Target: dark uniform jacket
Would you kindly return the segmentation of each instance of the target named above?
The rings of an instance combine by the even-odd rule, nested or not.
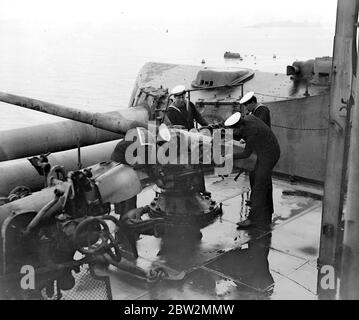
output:
[[[270,111],[269,110],[265,105],[260,104],[252,113],[255,116],[260,119],[269,127],[271,127]]]
[[[207,126],[208,124],[207,122],[198,111],[193,103],[189,102],[189,110],[187,111],[186,105],[182,105],[184,106],[178,108],[172,104],[168,108],[167,116],[172,125],[180,125],[184,127],[188,130],[193,129],[194,127],[194,120],[196,120],[199,124],[203,126]]]
[[[239,128],[235,128],[233,132],[236,140],[244,139],[246,143],[245,150],[240,154],[235,157],[241,159],[249,157],[254,150],[257,154],[258,160],[258,164],[269,164],[276,163],[280,156],[280,148],[277,139],[269,127],[262,121],[254,115],[249,115],[241,120],[241,124]]]

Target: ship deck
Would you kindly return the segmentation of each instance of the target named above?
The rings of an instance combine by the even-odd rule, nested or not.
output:
[[[214,200],[223,203],[223,216],[214,223],[202,230],[203,237],[200,241],[187,243],[178,240],[172,247],[164,243],[161,239],[149,236],[141,236],[138,243],[139,258],[135,261],[138,266],[147,269],[163,265],[177,272],[186,271],[186,276],[181,280],[162,280],[152,283],[134,277],[125,272],[114,268],[104,270],[97,269],[96,273],[109,276],[113,300],[208,300],[289,299],[309,300],[317,299],[317,262],[319,250],[322,201],[321,203],[322,190],[317,186],[306,185],[302,183],[292,183],[279,179],[273,178],[275,212],[273,218],[273,226],[270,232],[254,228],[238,231],[235,224],[246,214],[247,207],[243,204],[248,196],[248,176],[242,175],[236,183],[232,175],[224,180],[216,176],[209,176],[206,180],[207,189],[211,192]],[[139,196],[138,205],[147,205],[155,194],[150,186]]]

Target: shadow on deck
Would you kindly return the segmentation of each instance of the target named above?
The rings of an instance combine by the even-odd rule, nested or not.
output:
[[[245,231],[236,229],[236,224],[246,213],[245,201],[248,196],[248,181],[245,175],[235,182],[232,176],[224,180],[213,176],[206,179],[207,188],[212,194],[213,199],[223,203],[223,217],[202,230],[203,238],[196,242],[176,238],[173,244],[148,236],[142,236],[138,243],[139,257],[136,262],[138,266],[148,269],[156,265],[164,265],[178,271],[186,271],[186,277],[180,281],[162,280],[153,284],[142,281],[116,269],[105,270],[105,274],[110,276],[113,299],[126,300],[132,299],[163,300],[201,300],[205,299],[214,300],[281,299],[316,299],[317,271],[317,260],[319,251],[321,212],[320,189],[310,189],[316,194],[312,197],[304,185],[293,185],[282,180],[273,179],[275,212],[273,219],[273,227],[271,232],[253,228]],[[138,205],[145,205],[155,195],[149,187],[139,198]]]

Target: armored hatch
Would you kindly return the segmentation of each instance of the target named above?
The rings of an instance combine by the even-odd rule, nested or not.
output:
[[[250,79],[254,76],[254,71],[249,69],[236,70],[220,69],[204,69],[198,71],[196,79],[191,83],[192,87],[197,88],[206,88],[222,86],[229,86],[234,85],[245,82]]]

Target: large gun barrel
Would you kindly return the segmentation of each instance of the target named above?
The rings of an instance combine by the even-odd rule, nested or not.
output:
[[[31,191],[36,191],[44,187],[44,177],[40,175],[28,159],[24,158],[22,159],[18,159],[0,162],[0,175],[1,179],[0,190],[0,197],[8,196],[13,189],[19,186],[25,186],[31,189]],[[120,140],[116,140],[99,144],[87,146],[81,149],[81,161],[82,167],[88,167],[97,163],[105,162],[110,160],[112,152]],[[65,172],[78,170],[78,149],[72,149],[64,151],[50,154],[47,158],[50,165],[60,165],[64,167]]]
[[[37,125],[16,129],[6,130],[0,132],[0,162],[5,161],[24,158],[30,156],[51,152],[52,153],[72,149],[79,146],[83,147],[114,140],[121,139],[123,135],[114,133],[106,130],[95,128],[91,125],[81,123],[74,121],[66,120],[54,123]],[[117,117],[117,111],[109,113]]]
[[[26,97],[0,92],[0,101],[10,104],[60,117],[88,124],[92,125],[97,128],[104,129],[116,133],[124,134],[130,129],[135,127],[146,126],[149,119],[149,110],[143,106],[139,106],[124,109],[118,112],[116,116],[111,114],[95,113],[90,112],[43,101]]]

